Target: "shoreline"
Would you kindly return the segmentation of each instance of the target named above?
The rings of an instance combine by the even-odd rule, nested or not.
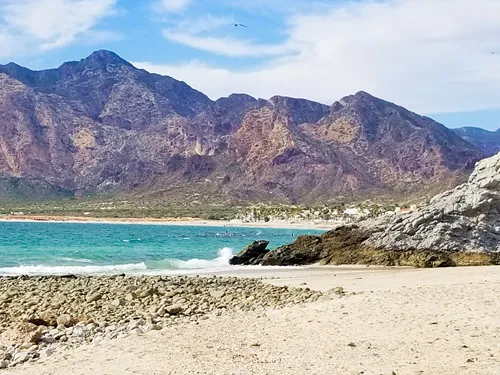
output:
[[[241,222],[237,222],[226,220],[206,220],[194,218],[163,218],[159,219],[153,218],[103,218],[79,216],[37,216],[33,215],[17,216],[7,215],[0,217],[0,223],[5,222],[23,222],[56,223],[87,224],[130,225],[151,225],[174,226],[191,226],[214,227],[262,228],[281,229],[316,230],[329,230],[334,228],[340,224],[328,223],[318,223],[310,222],[304,223],[282,222],[261,222],[255,223]]]

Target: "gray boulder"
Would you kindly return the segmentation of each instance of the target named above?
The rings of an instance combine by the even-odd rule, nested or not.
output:
[[[400,217],[386,225],[384,231],[376,233],[367,240],[365,244],[371,247],[398,251],[405,250],[429,250],[451,252],[496,253],[500,252],[500,153],[492,157],[480,161],[466,183],[436,196],[431,200],[429,205],[416,212]]]

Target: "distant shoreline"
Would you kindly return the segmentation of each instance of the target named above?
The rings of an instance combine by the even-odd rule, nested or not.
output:
[[[335,228],[336,224],[307,222],[296,223],[292,222],[259,222],[255,223],[241,222],[237,222],[226,220],[206,220],[194,218],[132,218],[104,218],[77,216],[62,216],[24,215],[20,216],[10,215],[0,216],[0,222],[36,222],[59,223],[99,224],[119,224],[150,225],[181,226],[196,226],[219,227],[238,227],[261,228],[289,229],[308,230],[329,230]]]

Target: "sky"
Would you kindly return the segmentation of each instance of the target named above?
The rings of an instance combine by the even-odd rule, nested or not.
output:
[[[305,98],[328,104],[361,90],[403,106],[413,111],[430,116],[450,127],[477,126],[492,130],[500,128],[500,0],[200,0],[0,0],[0,63],[14,62],[35,70],[56,67],[66,61],[79,60],[100,49],[112,50],[138,67],[182,80],[214,99],[237,92],[264,98],[281,95]],[[234,23],[247,25],[235,28]]]

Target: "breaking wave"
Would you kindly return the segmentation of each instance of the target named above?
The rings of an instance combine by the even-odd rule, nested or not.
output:
[[[32,276],[53,275],[66,275],[70,274],[81,275],[87,275],[119,274],[123,273],[128,274],[180,273],[184,270],[190,271],[203,270],[207,272],[214,271],[221,271],[229,268],[229,261],[233,255],[233,249],[225,247],[219,250],[217,258],[207,260],[195,258],[187,260],[173,259],[168,259],[160,261],[148,261],[139,263],[112,265],[85,265],[80,266],[60,265],[24,265],[13,267],[8,267],[0,268],[0,276],[13,276],[28,275]],[[69,261],[70,257],[59,260]],[[92,262],[87,260],[78,260],[82,262]],[[76,261],[74,258],[70,260]]]

